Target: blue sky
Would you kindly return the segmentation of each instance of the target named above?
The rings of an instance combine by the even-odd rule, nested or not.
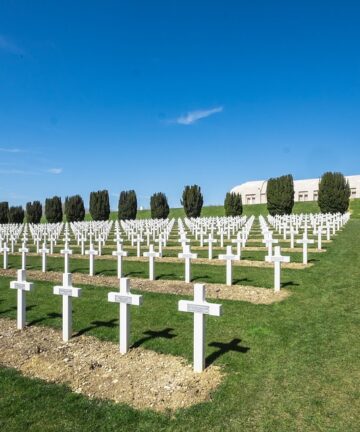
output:
[[[107,188],[111,194],[112,208],[116,208],[119,191],[135,188],[140,205],[147,207],[152,192],[165,191],[172,206],[178,206],[184,184],[200,184],[207,205],[221,203],[227,190],[242,182],[290,173],[296,178],[318,177],[326,170],[342,171],[346,174],[360,174],[360,3],[356,1],[229,1],[87,1],[13,1],[0,0],[0,199],[17,205],[54,195],[82,194],[87,206],[89,191]]]

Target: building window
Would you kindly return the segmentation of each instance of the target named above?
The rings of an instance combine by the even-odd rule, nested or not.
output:
[[[351,188],[351,198],[356,198],[356,188]]]
[[[316,201],[318,200],[318,191],[314,191],[313,194],[313,200]]]
[[[256,196],[257,195],[246,195],[246,203],[249,204],[255,204]]]
[[[308,201],[308,192],[306,191],[303,191],[299,192],[299,199],[297,200],[302,201]]]

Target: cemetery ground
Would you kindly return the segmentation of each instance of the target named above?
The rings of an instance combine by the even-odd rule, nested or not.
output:
[[[220,318],[208,317],[207,324],[206,351],[208,371],[220,370],[222,375],[220,385],[211,392],[205,401],[183,409],[159,411],[147,408],[136,408],[130,403],[115,403],[97,398],[91,399],[73,392],[65,386],[27,378],[12,368],[0,368],[0,431],[52,431],[169,430],[209,430],[286,431],[299,430],[354,431],[360,428],[359,380],[360,376],[358,335],[360,322],[358,307],[359,303],[360,255],[359,247],[360,227],[358,213],[354,212],[353,217],[326,247],[326,253],[310,255],[315,264],[303,270],[283,269],[282,274],[283,287],[291,294],[282,301],[264,305],[241,301],[222,300],[223,314]],[[184,295],[131,290],[145,296],[142,308],[132,308],[132,323],[131,338],[135,353],[141,350],[171,356],[192,364],[193,316],[177,311],[177,303]],[[99,286],[83,285],[82,297],[73,301],[73,323],[74,339],[90,336],[100,341],[118,343],[118,306],[107,302],[108,287]],[[61,300],[52,294],[53,282],[35,280],[35,289],[27,297],[29,331],[40,328],[44,335],[61,328]],[[248,283],[273,291],[273,270],[269,268],[234,267],[234,279],[241,284]],[[16,317],[15,294],[9,287],[11,277],[0,277],[0,318],[2,324]],[[224,265],[220,266],[193,263],[192,269],[193,279],[207,283],[224,283],[225,274]],[[156,262],[156,271],[160,279],[183,279],[183,264]],[[149,264],[124,261],[124,270],[130,278],[147,278]],[[95,266],[98,273],[113,276],[116,268],[114,261],[96,260]],[[71,258],[71,271],[88,273],[88,260]],[[49,257],[48,262],[49,269],[61,271],[63,260]],[[41,263],[37,257],[28,256],[28,268],[40,269]],[[9,256],[9,263],[14,269],[19,267],[19,256]],[[142,386],[140,369],[138,375],[131,377],[133,386]],[[250,259],[258,259],[259,252],[248,251]]]

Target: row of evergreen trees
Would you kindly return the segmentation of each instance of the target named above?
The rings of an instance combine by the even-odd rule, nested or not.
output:
[[[321,212],[326,213],[347,212],[351,193],[349,184],[341,173],[326,172],[322,177],[319,184],[318,203]],[[270,214],[277,215],[291,214],[294,204],[294,182],[291,174],[269,179],[267,186],[267,207]],[[80,195],[65,197],[64,208],[60,197],[56,196],[45,200],[45,216],[48,223],[57,223],[63,221],[64,213],[68,222],[83,221],[85,218],[85,209],[84,202]],[[203,197],[201,189],[197,184],[192,186],[185,186],[182,196],[181,202],[187,217],[200,217],[203,204]],[[89,212],[93,220],[108,220],[110,215],[110,204],[108,190],[101,190],[90,194]],[[129,220],[136,219],[137,211],[137,197],[134,190],[120,192],[118,207],[118,220]],[[23,223],[25,212],[21,206],[9,207],[8,202],[0,202],[0,223]],[[166,195],[160,192],[152,195],[150,200],[151,218],[167,218],[170,211]],[[238,216],[242,214],[243,208],[241,195],[229,192],[225,196],[224,207],[226,216]],[[26,216],[27,222],[37,224],[41,221],[43,211],[40,200],[26,203]]]
[[[349,208],[351,192],[350,185],[342,173],[334,172],[325,172],[321,178],[319,183],[318,198],[318,205],[322,213],[345,213]],[[294,206],[294,183],[292,175],[287,175],[276,178],[269,179],[267,186],[267,206],[268,210],[271,215],[278,215],[291,214]]]

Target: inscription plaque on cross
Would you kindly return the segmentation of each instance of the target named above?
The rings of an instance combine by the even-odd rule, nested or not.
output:
[[[178,301],[178,310],[182,312],[189,312],[194,314],[194,327],[193,331],[194,336],[193,345],[193,367],[195,372],[202,372],[205,368],[205,315],[220,316],[222,313],[222,305],[207,302],[205,298],[205,284],[194,284],[194,301],[182,300]]]
[[[130,293],[130,280],[127,278],[120,278],[120,292],[108,292],[108,302],[119,303],[119,349],[121,354],[127,353],[129,349],[130,333],[131,320],[130,309],[130,305],[141,306],[143,299],[143,295],[136,295]]]
[[[33,283],[27,282],[26,279],[26,270],[17,270],[17,280],[10,282],[10,289],[17,289],[17,329],[23,329],[26,324],[26,292],[33,290]]]
[[[63,284],[59,286],[54,286],[53,291],[53,295],[61,295],[63,299],[62,302],[63,303],[62,310],[62,318],[63,340],[67,341],[71,338],[72,330],[72,297],[80,297],[81,292],[81,288],[76,288],[72,286],[72,274],[68,273],[63,273]]]

